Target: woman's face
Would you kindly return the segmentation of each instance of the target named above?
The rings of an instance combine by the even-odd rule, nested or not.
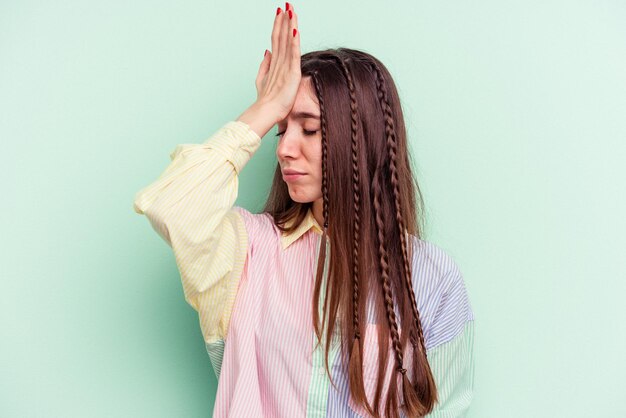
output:
[[[320,111],[310,77],[303,77],[300,84],[292,110],[286,118],[278,123],[278,130],[279,138],[277,144],[276,153],[282,173],[283,179],[287,185],[291,199],[297,202],[302,203],[319,201],[322,196],[321,187],[322,181]],[[290,174],[291,170],[302,174]]]

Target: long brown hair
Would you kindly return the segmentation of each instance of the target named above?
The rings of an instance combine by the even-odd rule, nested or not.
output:
[[[378,59],[362,51],[344,48],[310,52],[301,57],[302,77],[311,77],[320,108],[322,145],[322,187],[324,224],[312,304],[314,328],[320,343],[323,328],[327,330],[325,345],[325,361],[328,374],[328,356],[336,320],[340,323],[343,359],[348,359],[349,386],[353,400],[374,416],[379,416],[386,367],[379,367],[374,402],[371,406],[366,397],[363,376],[363,358],[366,303],[371,297],[376,318],[386,318],[378,332],[380,365],[387,365],[390,336],[398,372],[402,375],[402,389],[398,388],[397,375],[392,373],[383,416],[398,417],[398,396],[401,389],[404,402],[403,408],[408,416],[422,416],[431,411],[437,399],[437,391],[427,359],[422,328],[411,279],[412,243],[410,235],[420,238],[423,202],[419,187],[412,173],[400,100],[390,73]],[[304,218],[312,203],[298,203],[291,199],[278,164],[264,211],[272,215],[274,222],[281,231],[289,232],[296,228]],[[321,295],[327,240],[330,239],[326,294]],[[412,346],[411,379],[403,366],[405,350],[409,341]],[[319,318],[318,303],[324,296],[322,326]]]

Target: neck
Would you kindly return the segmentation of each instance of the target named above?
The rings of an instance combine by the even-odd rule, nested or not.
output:
[[[323,212],[323,199],[321,198],[313,202],[312,208],[312,212],[314,217],[321,228],[323,229],[324,225]]]

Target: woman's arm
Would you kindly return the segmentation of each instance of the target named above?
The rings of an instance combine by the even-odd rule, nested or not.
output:
[[[436,346],[427,350],[427,358],[437,386],[438,400],[428,418],[456,418],[465,416],[473,399],[474,385],[474,316],[469,301],[463,278],[457,266],[453,265],[446,282],[450,283],[440,301],[430,334],[434,340],[441,341]]]
[[[431,418],[456,418],[465,416],[473,399],[474,385],[474,355],[473,351],[474,329],[474,320],[466,322],[463,332],[449,342],[428,351],[428,360],[436,382],[439,400],[432,412],[427,416]]]
[[[243,122],[235,121],[226,124],[204,143],[179,145],[171,154],[171,163],[156,181],[135,194],[134,209],[137,213],[144,214],[161,237],[172,247],[181,277],[185,298],[190,305],[198,311],[203,335],[207,344],[225,338],[229,320],[247,249],[247,236],[243,222],[239,214],[231,210],[238,195],[238,174],[261,144],[261,138]]]
[[[248,239],[242,217],[232,208],[238,192],[238,175],[260,144],[261,138],[279,121],[285,118],[292,109],[301,80],[300,59],[300,38],[295,11],[284,13],[279,9],[275,16],[271,38],[273,52],[266,52],[256,77],[257,100],[234,121],[229,122],[202,144],[180,144],[171,154],[171,163],[156,181],[136,194],[134,208],[137,213],[146,215],[155,230],[172,247],[180,273],[186,301],[199,312],[201,327],[207,345],[225,339],[230,315],[247,252]]]

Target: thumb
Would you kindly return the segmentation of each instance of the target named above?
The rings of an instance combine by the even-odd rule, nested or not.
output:
[[[271,56],[272,56],[271,52],[266,49],[265,52],[264,58],[261,63],[258,72],[256,79],[256,86],[258,91],[262,90],[261,89],[262,82],[269,69],[271,61]]]

